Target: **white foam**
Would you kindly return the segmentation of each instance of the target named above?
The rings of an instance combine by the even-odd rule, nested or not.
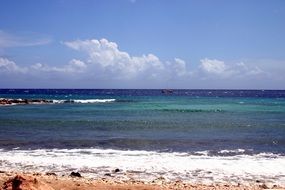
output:
[[[113,102],[116,100],[114,99],[87,99],[85,100],[73,100],[74,103],[100,103]]]
[[[77,99],[73,100],[52,100],[52,102],[56,104],[67,103],[80,103],[84,104],[89,103],[104,103],[113,102],[117,100],[115,99]]]
[[[59,103],[63,103],[67,100],[52,100],[52,103],[59,104]]]
[[[229,153],[243,153],[247,150],[241,149],[235,149],[233,150],[222,150],[218,152],[222,154]]]
[[[75,170],[80,171],[83,175],[93,177],[101,177],[106,173],[116,168],[120,169],[126,173],[115,174],[117,178],[125,178],[129,177],[142,180],[152,180],[160,176],[170,180],[179,179],[186,181],[205,183],[229,182],[238,183],[250,183],[256,180],[262,180],[266,182],[285,186],[285,156],[274,154],[240,155],[223,157],[222,156],[195,155],[187,153],[161,153],[150,151],[124,151],[108,149],[53,149],[23,150],[16,149],[11,151],[0,150],[0,166],[1,170],[27,170],[43,172],[49,171],[65,173]]]

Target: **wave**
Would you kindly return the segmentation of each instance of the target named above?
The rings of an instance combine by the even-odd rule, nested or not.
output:
[[[69,99],[71,100],[52,100],[52,103],[58,104],[63,103],[80,103],[84,104],[89,103],[103,103],[114,102],[117,100],[115,99],[73,99],[75,100]]]
[[[238,149],[228,150],[224,149],[226,150],[222,150],[218,152],[222,154],[235,153],[243,153],[247,151],[244,149]]]
[[[124,150],[104,149],[89,148],[87,149],[48,149],[26,150],[15,149],[10,151],[0,149],[0,165],[2,170],[17,170],[47,172],[45,171],[67,173],[74,170],[78,170],[82,174],[87,177],[101,177],[119,167],[121,171],[113,177],[120,179],[125,179],[129,176],[126,173],[130,174],[131,178],[149,181],[161,176],[168,180],[180,179],[184,181],[191,179],[192,183],[198,182],[209,183],[219,183],[228,182],[229,178],[234,183],[252,183],[257,179],[269,183],[285,186],[285,177],[284,173],[285,167],[285,156],[271,153],[261,153],[253,155],[217,156],[210,156],[206,154],[181,153],[173,152],[137,151]],[[243,152],[243,150],[229,150],[229,152],[234,151]]]
[[[184,113],[195,112],[193,113],[198,112],[223,112],[223,110],[221,109],[158,109],[159,111],[172,112],[186,112]]]

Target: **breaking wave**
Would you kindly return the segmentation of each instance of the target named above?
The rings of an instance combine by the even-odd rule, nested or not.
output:
[[[216,183],[228,182],[230,178],[232,183],[251,183],[256,180],[261,180],[268,184],[272,184],[285,185],[285,177],[284,173],[285,167],[285,156],[271,153],[261,153],[252,155],[218,156],[210,156],[206,153],[201,155],[190,153],[144,151],[139,151],[87,148],[89,149],[48,149],[26,150],[15,149],[9,151],[0,149],[0,166],[2,170],[16,170],[45,172],[50,171],[65,174],[75,169],[87,177],[102,177],[104,174],[112,172],[115,168],[119,168],[121,172],[114,174],[114,178],[123,179],[128,178],[127,173],[133,178],[147,181],[155,179],[161,176],[168,180],[180,179],[184,181],[191,180],[191,182]],[[241,148],[236,150],[224,150],[221,152],[238,152],[243,153]]]
[[[115,99],[73,99],[75,100],[71,99],[69,100],[52,100],[52,102],[56,104],[65,103],[80,103],[84,104],[89,103],[103,103],[114,102],[117,100]]]

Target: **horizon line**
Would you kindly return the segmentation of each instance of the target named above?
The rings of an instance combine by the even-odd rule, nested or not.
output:
[[[248,89],[238,88],[234,89],[220,88],[0,88],[0,90],[167,90],[165,89],[170,90],[236,90],[253,91],[284,91],[285,89]]]

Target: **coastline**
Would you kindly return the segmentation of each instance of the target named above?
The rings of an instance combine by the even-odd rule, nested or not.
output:
[[[86,189],[115,190],[163,190],[177,189],[181,190],[192,189],[205,189],[228,190],[228,189],[235,190],[242,190],[246,189],[250,190],[271,189],[285,189],[284,187],[272,186],[274,187],[269,187],[265,184],[261,183],[254,183],[250,185],[246,185],[242,184],[234,185],[230,184],[230,182],[226,184],[210,184],[186,183],[180,180],[174,181],[167,181],[162,178],[147,182],[143,181],[135,180],[116,180],[111,177],[93,178],[79,177],[68,175],[62,175],[60,176],[54,173],[40,173],[32,172],[0,171],[0,189],[7,190],[13,187],[21,188],[23,190],[33,189],[42,190],[55,190],[59,189],[64,190],[82,190]]]

